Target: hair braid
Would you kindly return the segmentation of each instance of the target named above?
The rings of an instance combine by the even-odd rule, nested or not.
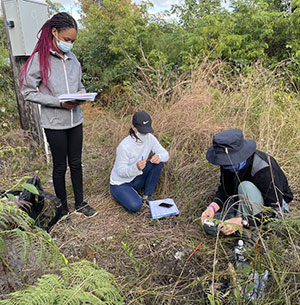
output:
[[[53,40],[52,29],[56,28],[58,32],[66,29],[73,28],[77,31],[78,29],[77,24],[74,18],[67,13],[63,12],[54,15],[51,19],[47,20],[39,31],[37,35],[38,41],[31,55],[25,64],[21,72],[21,82],[22,86],[25,78],[26,81],[26,76],[29,64],[31,63],[33,55],[38,52],[39,62],[40,66],[41,80],[44,86],[48,87],[48,80],[51,73],[51,68],[49,60],[50,52],[51,49],[54,49]]]

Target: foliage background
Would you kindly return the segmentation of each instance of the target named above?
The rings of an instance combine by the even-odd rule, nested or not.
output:
[[[132,4],[130,0],[97,1],[89,0],[82,0],[82,27],[78,41],[75,46],[75,50],[89,79],[88,85],[96,89],[115,90],[114,84],[118,84],[119,91],[125,88],[132,79],[139,68],[147,66],[146,59],[154,68],[159,66],[168,74],[190,71],[198,63],[208,58],[212,60],[219,59],[232,64],[234,73],[243,73],[248,66],[260,61],[263,65],[271,68],[282,62],[292,73],[294,82],[298,87],[299,25],[299,1],[285,2],[274,0],[258,0],[252,1],[235,0],[230,2],[230,10],[222,7],[220,1],[204,1],[186,0],[180,5],[174,5],[171,10],[161,17],[149,15],[146,10],[152,3],[146,2],[139,6]],[[176,14],[177,18],[165,19],[172,15]]]
[[[5,30],[3,18],[0,15],[0,136],[12,129],[18,127],[18,115],[13,87],[13,78],[9,58],[9,53],[7,48]]]
[[[89,203],[99,211],[98,217],[86,220],[74,213],[70,214],[73,224],[58,223],[50,233],[60,252],[72,263],[83,259],[91,261],[115,275],[117,285],[127,304],[205,304],[211,295],[210,304],[250,304],[244,293],[252,279],[249,270],[235,271],[232,252],[237,241],[237,237],[212,239],[205,235],[198,219],[213,196],[218,184],[218,169],[208,164],[204,156],[214,133],[229,128],[242,128],[246,138],[257,140],[258,148],[273,155],[285,171],[295,196],[289,216],[285,221],[277,221],[252,237],[248,259],[249,265],[261,273],[267,269],[271,272],[262,302],[264,304],[299,304],[300,279],[299,240],[300,123],[299,76],[299,1],[290,1],[260,0],[231,1],[231,10],[225,10],[218,1],[185,0],[181,6],[175,6],[162,17],[148,14],[149,1],[137,6],[128,0],[82,0],[82,20],[74,51],[82,64],[84,83],[88,90],[99,92],[97,103],[83,106],[85,120],[84,165],[85,195]],[[172,159],[166,164],[155,195],[159,198],[173,197],[181,210],[179,217],[152,221],[145,206],[139,214],[129,215],[111,199],[108,188],[110,171],[113,165],[115,150],[121,139],[127,135],[133,111],[143,109],[151,113],[156,136],[170,153]],[[1,185],[3,189],[11,189],[23,176],[39,174],[46,189],[54,193],[51,178],[51,164],[46,164],[42,150],[33,151],[34,144],[23,131],[17,129],[17,112],[12,89],[12,83],[5,45],[2,41],[3,74],[1,81],[8,82],[1,88],[0,103],[6,110],[1,112],[1,127],[0,152]],[[215,295],[210,289],[212,279],[225,279],[229,284],[229,289]],[[69,208],[73,209],[73,194],[68,172],[67,181]],[[203,245],[190,262],[184,261],[201,241]],[[20,281],[25,286],[33,283],[22,277]],[[177,13],[177,19],[165,19],[172,13]],[[44,270],[35,269],[40,277]]]

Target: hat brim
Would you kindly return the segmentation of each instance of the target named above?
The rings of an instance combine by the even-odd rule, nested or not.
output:
[[[256,142],[252,140],[244,140],[244,143],[243,148],[236,152],[226,154],[225,150],[221,153],[216,154],[213,146],[211,146],[208,150],[206,154],[206,158],[211,164],[218,165],[227,165],[238,164],[249,158],[256,150]]]
[[[137,128],[137,129],[141,134],[154,133],[154,131],[152,127],[150,126],[140,126],[135,128]]]

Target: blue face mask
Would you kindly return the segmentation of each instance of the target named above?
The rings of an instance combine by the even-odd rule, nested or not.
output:
[[[247,160],[244,161],[238,164],[230,165],[222,165],[222,168],[226,170],[228,170],[232,172],[238,171],[242,169],[246,164],[246,162]]]
[[[56,42],[57,46],[63,53],[67,53],[67,52],[71,51],[72,47],[73,49],[73,44],[71,43],[69,43],[59,40],[58,37],[54,37],[56,38]]]

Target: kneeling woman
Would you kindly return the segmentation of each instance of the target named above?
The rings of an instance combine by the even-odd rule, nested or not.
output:
[[[117,148],[116,153],[116,159],[110,177],[110,191],[114,199],[122,205],[127,211],[132,213],[137,212],[141,209],[143,203],[153,199],[152,195],[161,175],[162,163],[168,161],[169,155],[152,133],[154,132],[151,126],[152,121],[150,115],[146,112],[142,111],[134,114],[132,121],[132,126],[127,137],[123,139]],[[141,191],[144,188],[144,194],[142,199],[136,191]],[[155,154],[148,160],[151,150]]]

